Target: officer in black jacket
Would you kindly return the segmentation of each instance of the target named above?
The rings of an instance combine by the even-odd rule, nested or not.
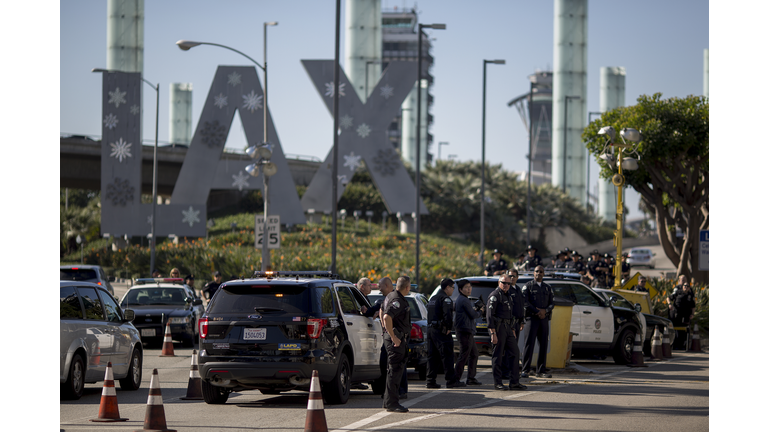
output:
[[[566,253],[563,251],[558,251],[557,256],[557,258],[555,262],[554,267],[560,269],[565,269],[567,264],[566,257]]]
[[[450,388],[467,386],[466,384],[457,380],[455,374],[453,356],[453,340],[451,334],[453,326],[453,302],[451,298],[455,287],[454,280],[447,278],[441,281],[441,290],[435,295],[430,298],[428,305],[428,347],[427,379],[426,388],[441,388],[436,382],[437,373],[441,360],[445,371],[446,387]]]
[[[499,249],[495,249],[493,252],[494,259],[488,263],[485,269],[485,275],[488,276],[498,275],[504,273],[509,268],[508,264],[505,260],[501,258],[503,254]]]
[[[526,249],[528,256],[527,260],[525,264],[525,271],[531,271],[537,266],[542,264],[542,259],[537,253],[537,248],[533,247],[532,245],[528,245],[527,249]]]
[[[516,285],[518,278],[518,272],[510,269],[509,276],[512,283],[509,290],[509,294],[512,301],[512,312],[514,319],[514,341],[513,345],[514,356],[507,356],[505,360],[503,372],[503,378],[519,375],[519,362],[521,358],[520,353],[519,342],[525,322],[525,301],[520,287]]]
[[[549,322],[554,305],[554,296],[552,288],[547,284],[543,282],[544,269],[540,266],[534,269],[534,279],[523,286],[522,293],[526,303],[526,309],[530,318],[530,330],[526,341],[523,362],[523,370],[522,377],[528,377],[530,373],[534,347],[537,340],[539,344],[538,363],[536,376],[550,378],[551,374],[546,373],[546,362],[549,328]]]
[[[523,390],[527,387],[519,383],[518,356],[516,356],[514,347],[515,343],[516,327],[514,313],[513,299],[510,295],[510,289],[514,284],[509,275],[505,274],[499,278],[499,287],[489,295],[486,316],[488,324],[488,329],[493,346],[492,361],[494,388],[498,390]],[[511,370],[509,387],[503,386],[503,369],[505,361],[510,362]]]
[[[405,368],[407,359],[408,341],[410,334],[411,323],[410,318],[410,307],[405,297],[410,291],[410,278],[406,276],[400,276],[397,281],[396,290],[388,294],[381,309],[382,315],[382,322],[385,328],[384,343],[387,353],[387,370],[386,387],[383,399],[383,408],[390,412],[397,412],[404,413],[409,411],[399,403],[399,387]]]

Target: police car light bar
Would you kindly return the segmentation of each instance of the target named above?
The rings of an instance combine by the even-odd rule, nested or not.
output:
[[[179,278],[140,278],[136,279],[135,283],[141,285],[139,284],[156,283],[183,283],[185,279]]]
[[[312,277],[337,278],[338,276],[329,271],[255,271],[252,277],[255,278],[268,278],[268,279],[280,277]]]

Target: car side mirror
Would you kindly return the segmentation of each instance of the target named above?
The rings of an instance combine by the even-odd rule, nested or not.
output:
[[[201,299],[194,299],[192,302],[192,304],[193,306],[202,305],[202,303],[203,303]]]
[[[125,309],[124,312],[124,321],[129,322],[133,321],[135,318],[135,314],[134,310],[130,309]]]
[[[609,306],[618,301],[618,297],[616,296],[612,296],[609,298],[609,302],[608,306]]]
[[[637,312],[641,312],[642,310],[642,305],[641,307],[640,303],[636,303],[634,307],[635,311]]]

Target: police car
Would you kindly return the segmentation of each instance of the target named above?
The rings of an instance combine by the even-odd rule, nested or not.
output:
[[[573,308],[570,332],[574,333],[572,347],[572,354],[577,357],[598,355],[603,356],[611,355],[617,364],[627,364],[631,362],[635,334],[642,334],[643,326],[637,310],[614,306],[606,299],[578,280],[579,274],[547,272],[543,281],[551,286],[554,292],[556,302],[569,301],[573,303]],[[498,286],[498,276],[473,276],[455,280],[469,280],[473,287],[471,302],[481,298],[486,304],[488,297]],[[477,318],[477,332],[475,339],[480,354],[492,355],[492,347],[485,317]],[[532,273],[521,272],[516,285],[521,288],[533,278]],[[454,290],[452,298],[457,298],[459,290]],[[439,287],[437,287],[432,295],[436,294]],[[454,350],[458,346],[455,339]]]
[[[200,321],[200,351],[198,355],[203,397],[207,404],[224,404],[231,392],[259,390],[264,394],[276,394],[292,390],[309,390],[313,370],[318,370],[323,396],[328,403],[346,404],[352,383],[371,382],[380,377],[379,360],[382,341],[380,326],[360,312],[362,306],[371,307],[369,302],[353,283],[342,280],[329,272],[275,272],[255,272],[253,278],[229,281],[222,284],[210,301],[205,314]]]

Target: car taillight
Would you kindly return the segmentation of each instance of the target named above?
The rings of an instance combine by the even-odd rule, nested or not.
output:
[[[318,339],[323,328],[327,323],[327,319],[315,319],[311,318],[307,320],[307,331],[311,339]]]
[[[411,327],[410,338],[413,340],[419,339],[419,340],[423,339],[423,332],[421,328],[421,327],[414,323]]]
[[[207,337],[208,327],[208,318],[201,318],[199,323],[200,329],[199,327],[199,332],[201,339],[205,339]]]

